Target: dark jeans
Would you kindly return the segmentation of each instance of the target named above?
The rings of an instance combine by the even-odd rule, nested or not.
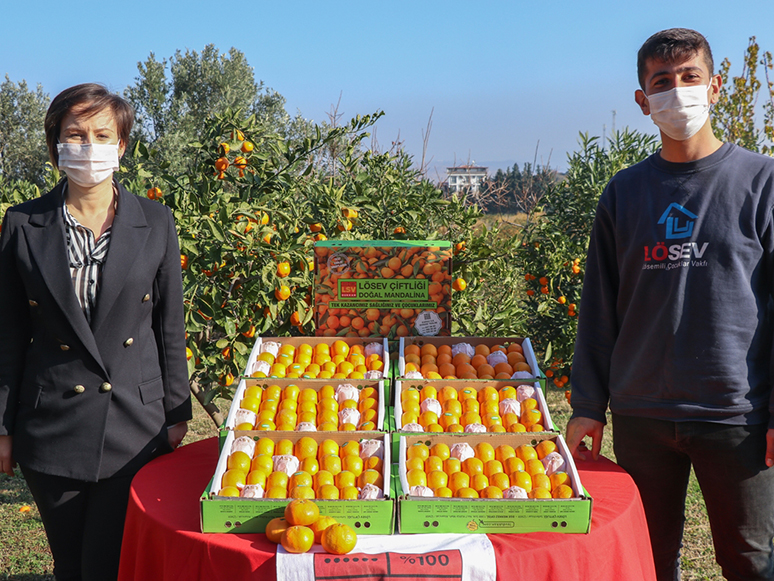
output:
[[[131,480],[131,476],[112,478],[96,482],[88,482],[40,473],[21,466],[22,471],[41,515],[54,560],[54,575],[58,581],[109,581],[117,578],[122,537]]]
[[[613,440],[617,462],[631,475],[638,487],[646,514],[657,572],[659,580],[679,580],[686,491],[692,464],[705,501],[710,522],[717,561],[727,579],[748,581],[774,578],[774,551],[772,547],[774,532],[774,468],[766,469],[765,460],[767,425],[739,426],[702,422],[673,422],[613,414]]]

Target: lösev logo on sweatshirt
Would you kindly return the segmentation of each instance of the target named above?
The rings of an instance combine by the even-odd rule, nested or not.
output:
[[[701,260],[708,246],[707,241],[701,244],[691,241],[668,245],[664,242],[659,242],[652,246],[644,246],[644,262],[643,269],[662,269],[669,270],[677,268],[685,268],[690,266],[699,267],[707,267],[707,260]],[[666,240],[690,239],[694,230],[695,220],[699,217],[677,203],[671,203],[662,214],[658,222],[659,225],[664,226]]]

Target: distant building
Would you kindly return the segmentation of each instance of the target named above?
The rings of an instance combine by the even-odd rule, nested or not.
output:
[[[447,179],[442,185],[445,190],[453,193],[465,190],[476,193],[488,178],[488,168],[472,165],[463,165],[454,167],[446,167]]]

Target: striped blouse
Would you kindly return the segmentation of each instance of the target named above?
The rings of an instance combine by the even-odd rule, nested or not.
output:
[[[86,318],[90,323],[92,312],[95,306],[100,282],[102,267],[108,251],[111,235],[112,225],[95,241],[93,232],[79,223],[68,210],[66,202],[66,194],[67,188],[65,187],[63,197],[63,209],[68,257],[74,290]]]

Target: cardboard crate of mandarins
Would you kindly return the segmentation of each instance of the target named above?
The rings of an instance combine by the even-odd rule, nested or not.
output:
[[[398,379],[395,383],[394,406],[395,430],[404,434],[410,430],[425,432],[511,433],[556,431],[542,390],[538,382],[510,380],[472,381],[418,380]]]
[[[386,406],[385,380],[354,380],[344,379],[310,380],[263,378],[242,378],[234,395],[223,430],[290,431],[346,431],[384,431]]]
[[[452,245],[447,241],[378,241],[321,241],[315,243],[315,320],[317,336],[378,337],[394,338],[409,336],[449,336],[451,324]]]
[[[577,469],[561,434],[542,433],[475,434],[411,434],[400,437],[397,465],[401,484],[398,499],[398,525],[400,533],[520,533],[542,531],[573,533],[588,533],[591,521],[592,500],[583,487]]]
[[[379,432],[282,432],[229,431],[212,478],[200,499],[200,521],[202,533],[263,533],[269,520],[282,516],[291,497],[315,497],[321,514],[335,518],[337,522],[347,524],[359,534],[393,534],[395,520],[394,496],[391,487],[391,452],[387,435]]]
[[[529,338],[511,337],[496,338],[488,337],[406,337],[399,340],[398,376],[413,379],[482,380],[498,380],[537,381],[543,379]]]
[[[297,379],[329,379],[376,380],[385,379],[390,376],[390,357],[387,338],[333,337],[297,337],[258,337],[248,357],[243,376],[256,378]]]

